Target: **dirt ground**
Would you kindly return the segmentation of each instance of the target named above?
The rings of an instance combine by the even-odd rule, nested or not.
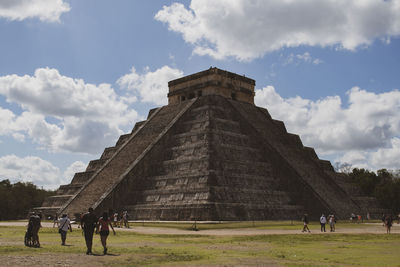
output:
[[[301,232],[301,225],[299,229],[300,230],[267,229],[237,228],[239,229],[222,229],[204,230],[196,231],[180,229],[157,227],[135,226],[129,229],[125,228],[116,228],[116,231],[130,231],[143,234],[147,234],[190,235],[203,235],[226,236],[260,235],[292,234],[307,234]],[[355,226],[351,228],[340,228],[340,224],[337,224],[336,232],[328,234],[342,234],[344,233],[353,234],[381,234],[386,232],[386,228],[382,227],[382,223],[365,223],[369,227],[361,226],[359,227]],[[26,226],[27,222],[0,222],[0,226]],[[394,223],[391,232],[394,234],[400,234],[400,224]],[[52,227],[54,223],[42,223],[42,227]],[[313,230],[311,234],[327,234],[322,232]],[[77,225],[73,225],[73,228],[77,228]],[[329,226],[327,225],[326,229],[328,230]],[[201,230],[201,225],[198,226]]]

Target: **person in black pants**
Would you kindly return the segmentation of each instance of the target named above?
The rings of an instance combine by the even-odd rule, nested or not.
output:
[[[326,218],[323,213],[321,217],[320,216],[321,231],[322,232],[326,232],[325,227],[325,226],[327,222]]]
[[[84,232],[85,240],[87,248],[87,252],[86,253],[87,255],[92,254],[92,249],[93,235],[96,227],[96,231],[97,229],[97,223],[98,219],[94,213],[93,208],[89,208],[88,213],[86,213],[82,216],[81,221],[81,227]]]

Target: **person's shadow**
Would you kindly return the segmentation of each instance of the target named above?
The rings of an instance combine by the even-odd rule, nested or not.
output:
[[[120,256],[120,254],[115,254],[111,253],[103,254],[92,253],[92,256]]]

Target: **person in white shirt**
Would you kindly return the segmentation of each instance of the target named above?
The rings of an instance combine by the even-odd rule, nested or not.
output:
[[[65,243],[68,230],[69,229],[72,233],[72,229],[71,225],[70,220],[67,216],[67,214],[63,214],[61,219],[59,221],[59,232],[61,236],[62,244],[64,247]]]
[[[326,232],[325,227],[325,225],[327,221],[325,216],[324,215],[323,213],[321,217],[320,216],[321,231],[322,232]]]

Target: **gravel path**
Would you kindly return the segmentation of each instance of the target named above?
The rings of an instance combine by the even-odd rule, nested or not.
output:
[[[131,231],[144,234],[157,234],[180,235],[204,235],[227,236],[259,235],[295,234],[309,234],[301,232],[301,225],[299,230],[266,229],[243,228],[237,229],[223,229],[201,230],[201,224],[197,225],[200,230],[198,231],[170,228],[158,227],[135,226],[132,228],[116,228],[116,231]],[[340,228],[340,224],[337,224],[336,232],[332,233],[331,232],[323,233],[314,229],[311,234],[339,234],[344,233],[351,234],[382,234],[386,233],[386,228],[380,223],[368,223],[358,227],[344,228]],[[26,226],[28,222],[21,221],[16,222],[0,222],[0,226]],[[392,234],[400,234],[400,224],[395,223],[392,228]],[[53,223],[43,222],[42,227],[52,228]],[[73,228],[77,228],[77,225],[73,225]],[[327,225],[327,230],[330,228]]]

